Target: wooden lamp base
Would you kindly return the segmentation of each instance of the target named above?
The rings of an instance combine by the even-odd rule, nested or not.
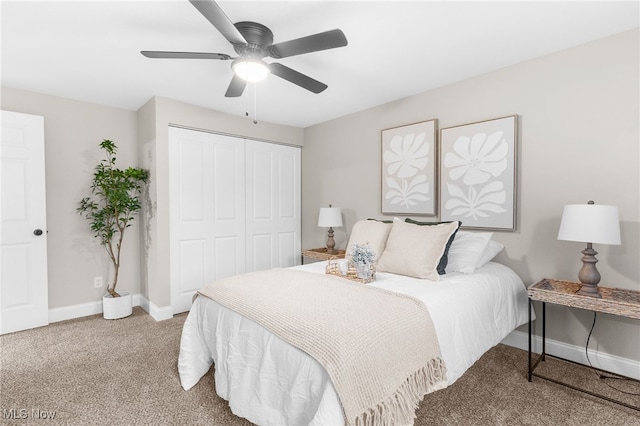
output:
[[[599,253],[592,248],[592,243],[587,243],[587,248],[582,251],[583,256],[582,259],[583,265],[579,272],[578,277],[583,286],[580,289],[577,294],[598,298],[602,298],[599,292],[597,286],[601,279],[601,276],[595,265],[598,261],[595,256]]]
[[[326,245],[328,254],[335,254],[339,251],[335,249],[334,232],[333,228],[331,226],[328,231],[328,237]]]

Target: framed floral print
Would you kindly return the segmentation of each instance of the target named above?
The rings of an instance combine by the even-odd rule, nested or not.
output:
[[[382,214],[388,214],[436,216],[437,212],[437,120],[433,120],[382,130]]]
[[[462,222],[462,227],[512,231],[516,229],[515,219],[516,214],[517,115],[442,129],[440,137],[441,149],[440,165],[441,175],[441,184],[440,193],[442,221],[458,220]]]

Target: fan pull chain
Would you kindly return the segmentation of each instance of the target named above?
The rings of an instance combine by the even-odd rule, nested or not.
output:
[[[254,125],[257,125],[258,121],[257,120],[257,84],[255,83],[253,84],[254,88],[254,119],[253,121]]]
[[[245,117],[249,117],[248,97],[245,96],[244,98],[245,102]]]
[[[254,124],[258,124],[257,117],[257,84],[255,83],[249,83],[248,86],[249,86],[249,90],[253,90],[254,110],[254,117],[253,122]],[[245,115],[248,119],[249,116],[248,97],[249,96],[245,97]]]

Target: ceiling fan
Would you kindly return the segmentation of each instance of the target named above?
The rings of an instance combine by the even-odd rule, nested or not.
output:
[[[273,44],[273,32],[265,26],[256,22],[244,21],[233,24],[214,0],[189,0],[192,5],[231,43],[235,51],[240,56],[234,57],[221,53],[150,51],[141,51],[142,55],[151,58],[199,59],[232,60],[231,66],[234,72],[232,79],[225,94],[226,97],[236,97],[241,96],[248,82],[258,81],[264,78],[270,73],[310,91],[317,94],[325,90],[328,86],[304,74],[278,63],[264,63],[263,58],[268,57],[279,59],[317,51],[346,46],[348,42],[344,34],[340,29],[336,29],[280,43]]]

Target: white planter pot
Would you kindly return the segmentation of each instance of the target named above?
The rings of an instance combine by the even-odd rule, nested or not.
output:
[[[117,319],[126,317],[132,314],[132,294],[129,292],[120,292],[120,297],[113,297],[108,293],[103,296],[103,315],[104,319]]]

